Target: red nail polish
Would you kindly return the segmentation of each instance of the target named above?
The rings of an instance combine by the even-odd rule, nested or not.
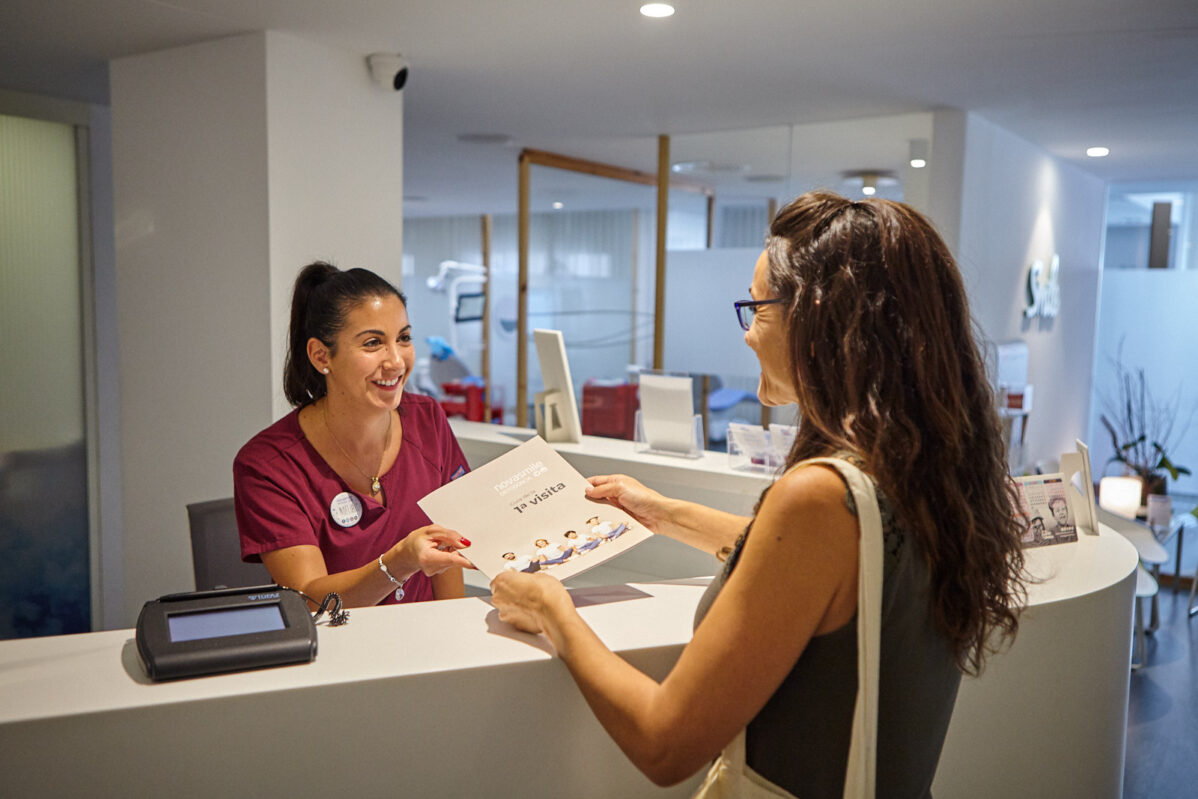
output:
[[[462,536],[461,540],[464,546],[470,546],[471,542],[467,539],[463,537]]]

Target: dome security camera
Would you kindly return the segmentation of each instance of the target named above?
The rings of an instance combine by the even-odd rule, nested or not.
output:
[[[409,72],[409,67],[405,58],[400,53],[374,53],[367,57],[368,66],[375,81],[382,86],[397,91],[402,91],[407,80]]]

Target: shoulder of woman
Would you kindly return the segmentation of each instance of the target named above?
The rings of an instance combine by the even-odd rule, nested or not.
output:
[[[847,488],[846,483],[834,467],[820,464],[810,464],[789,471],[778,479],[767,495],[763,508],[772,500],[774,505],[780,505],[789,510],[826,510],[834,508],[845,509],[844,499]]]
[[[235,466],[239,464],[251,464],[259,465],[273,460],[304,437],[298,421],[300,409],[295,409],[252,437],[238,452],[234,461]]]
[[[856,549],[858,537],[858,523],[845,502],[847,487],[837,472],[830,466],[812,465],[788,472],[772,486],[758,510],[753,523],[753,534],[748,537],[748,543],[755,538],[783,543],[800,553],[817,544],[824,550],[833,542],[832,550],[841,551],[847,557]]]
[[[405,415],[410,414],[419,419],[433,419],[446,416],[439,404],[434,398],[421,394],[412,393],[405,391],[401,403],[401,407]]]
[[[845,503],[846,485],[833,467],[813,464],[786,473],[771,487],[754,517],[752,529],[746,540],[738,569],[749,568],[756,579],[776,579],[810,597],[818,595],[829,603],[841,596],[846,621],[851,614],[855,599],[850,602],[846,593],[855,579],[859,541],[859,525]]]

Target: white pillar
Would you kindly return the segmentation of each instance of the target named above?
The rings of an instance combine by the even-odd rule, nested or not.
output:
[[[243,442],[288,409],[282,400],[281,377],[290,286],[299,267],[316,257],[374,269],[397,281],[400,277],[402,210],[402,96],[373,84],[363,54],[332,49],[276,33],[262,32],[120,59],[110,64],[118,295],[126,622],[131,624],[146,599],[193,587],[186,504],[231,495],[231,461]]]

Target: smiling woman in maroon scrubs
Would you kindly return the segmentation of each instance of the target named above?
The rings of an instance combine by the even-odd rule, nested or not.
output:
[[[469,469],[441,408],[432,399],[403,392],[415,361],[405,297],[386,280],[365,269],[341,270],[319,261],[301,270],[293,291],[288,352],[284,372],[284,393],[296,409],[251,439],[234,460],[234,493],[243,560],[263,562],[276,582],[318,598],[335,590],[347,607],[459,597],[464,594],[461,568],[470,564],[458,551],[470,544],[453,530],[431,524],[415,501]]]

